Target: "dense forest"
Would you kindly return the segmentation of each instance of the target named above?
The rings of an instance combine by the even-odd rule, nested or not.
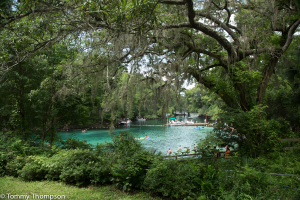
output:
[[[79,185],[91,183],[98,184],[117,183],[123,190],[148,188],[152,193],[177,199],[188,198],[226,199],[225,195],[239,199],[248,199],[277,194],[281,197],[296,196],[296,192],[287,194],[279,189],[268,189],[269,193],[244,186],[239,190],[236,186],[260,181],[264,189],[270,187],[259,176],[246,169],[245,174],[237,176],[238,182],[231,181],[233,191],[227,183],[223,185],[217,184],[224,176],[214,172],[221,166],[233,170],[233,166],[240,166],[249,158],[254,159],[250,167],[263,173],[269,167],[279,173],[286,171],[299,175],[299,158],[295,158],[299,144],[294,144],[294,151],[283,151],[280,139],[300,138],[300,2],[293,0],[122,0],[117,1],[101,0],[1,0],[0,5],[0,95],[1,169],[1,175],[18,176],[26,180],[58,180]],[[109,128],[112,134],[118,118],[165,118],[166,114],[178,110],[206,115],[219,122],[212,135],[199,142],[198,147],[203,155],[211,156],[211,144],[221,146],[238,144],[235,165],[219,164],[209,162],[182,164],[176,164],[146,150],[127,133],[112,135],[113,143],[107,146],[98,145],[96,149],[81,141],[61,141],[62,147],[57,146],[57,131],[65,126],[86,127],[95,124]],[[183,186],[177,191],[167,184],[172,178],[165,169],[170,168],[185,181],[192,180],[190,188]],[[72,163],[86,157],[90,160],[71,171],[58,171]],[[224,128],[220,122],[226,122],[236,130]],[[60,158],[70,155],[70,160],[59,163]],[[35,145],[33,138],[41,140],[41,144]],[[37,160],[43,158],[47,160],[41,165]],[[139,157],[142,151],[149,159]],[[191,89],[185,89],[190,84],[196,85]],[[113,158],[107,159],[107,150]],[[71,149],[67,152],[58,148]],[[166,175],[160,178],[158,172]],[[295,178],[293,184],[299,185]],[[91,159],[96,165],[90,165]],[[52,169],[50,163],[56,163]],[[126,144],[132,145],[128,150]],[[221,191],[226,190],[222,197]],[[286,162],[281,161],[285,156]]]

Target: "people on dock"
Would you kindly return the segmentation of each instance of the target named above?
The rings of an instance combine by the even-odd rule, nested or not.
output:
[[[172,152],[172,151],[169,147],[169,150],[167,151],[170,156]]]
[[[227,144],[225,147],[225,160],[230,154],[230,149]]]
[[[214,147],[214,153],[217,159],[218,157],[219,159],[219,150],[216,149],[216,147]]]

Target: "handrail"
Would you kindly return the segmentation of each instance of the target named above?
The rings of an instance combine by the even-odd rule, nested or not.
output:
[[[187,154],[184,154],[172,156],[168,155],[170,156],[164,156],[164,158],[168,158],[175,157],[175,159],[176,161],[178,157],[188,156],[201,155],[203,155],[201,153],[197,154],[191,154],[185,153]]]
[[[189,156],[203,155],[201,154],[203,153],[193,154],[189,154],[185,152],[181,152],[184,154],[179,155],[170,156],[172,155],[167,156],[164,156],[164,158],[170,158],[174,157],[176,161],[178,157]],[[205,159],[209,159],[222,158],[225,156],[221,157],[221,155],[223,153],[223,154],[227,152],[217,152],[215,153],[218,153],[219,156],[215,157],[210,157]],[[230,154],[234,152],[236,151],[231,151]],[[203,159],[202,157],[201,159]]]
[[[285,139],[279,139],[280,142],[284,142],[291,141],[291,142],[300,141],[300,138],[289,138]]]
[[[289,138],[285,139],[279,139],[279,142],[291,142],[291,144],[292,146],[294,142],[296,142],[300,141],[300,138]],[[283,150],[287,150],[300,149],[300,147],[287,147],[283,148]]]
[[[288,174],[283,174],[273,173],[259,172],[254,172],[256,173],[260,173],[272,175],[285,176],[289,176],[300,177],[300,175]],[[226,171],[234,171],[240,173],[241,173],[243,172],[232,170],[223,170]]]

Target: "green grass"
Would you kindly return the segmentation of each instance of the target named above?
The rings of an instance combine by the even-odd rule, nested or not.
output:
[[[9,177],[0,177],[0,195],[5,193],[5,199],[9,199],[7,193],[11,195],[29,195],[29,199],[39,199],[37,198],[33,198],[33,193],[39,195],[65,195],[65,199],[78,200],[95,200],[99,199],[126,200],[155,199],[156,200],[161,199],[156,197],[151,197],[150,194],[144,192],[132,193],[133,194],[123,192],[114,188],[113,186],[99,186],[101,187],[91,186],[83,188],[79,188],[74,186],[70,186],[60,182],[49,181],[45,181],[25,182],[17,178]]]

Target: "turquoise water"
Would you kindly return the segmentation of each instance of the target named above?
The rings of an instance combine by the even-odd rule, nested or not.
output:
[[[126,131],[131,133],[137,138],[142,137],[149,136],[149,140],[142,140],[140,141],[145,147],[150,149],[152,148],[162,152],[163,154],[167,154],[168,147],[174,152],[178,150],[178,146],[193,148],[197,141],[199,141],[199,138],[203,138],[212,131],[213,127],[205,127],[200,129],[194,129],[194,126],[172,126],[174,127],[160,126],[166,123],[161,120],[147,120],[146,122],[142,122],[134,121],[130,127],[123,127],[114,129],[114,134],[118,134],[120,131]],[[74,136],[81,140],[85,140],[89,143],[93,145],[99,143],[112,142],[109,134],[109,130],[105,129],[95,129],[93,130],[87,130],[84,134],[80,131],[62,132],[59,133],[63,139],[66,139]],[[193,117],[193,121],[203,122],[205,120],[197,117]],[[187,116],[186,118],[180,117],[183,119],[179,121],[187,121]],[[176,118],[179,119],[179,117]]]

